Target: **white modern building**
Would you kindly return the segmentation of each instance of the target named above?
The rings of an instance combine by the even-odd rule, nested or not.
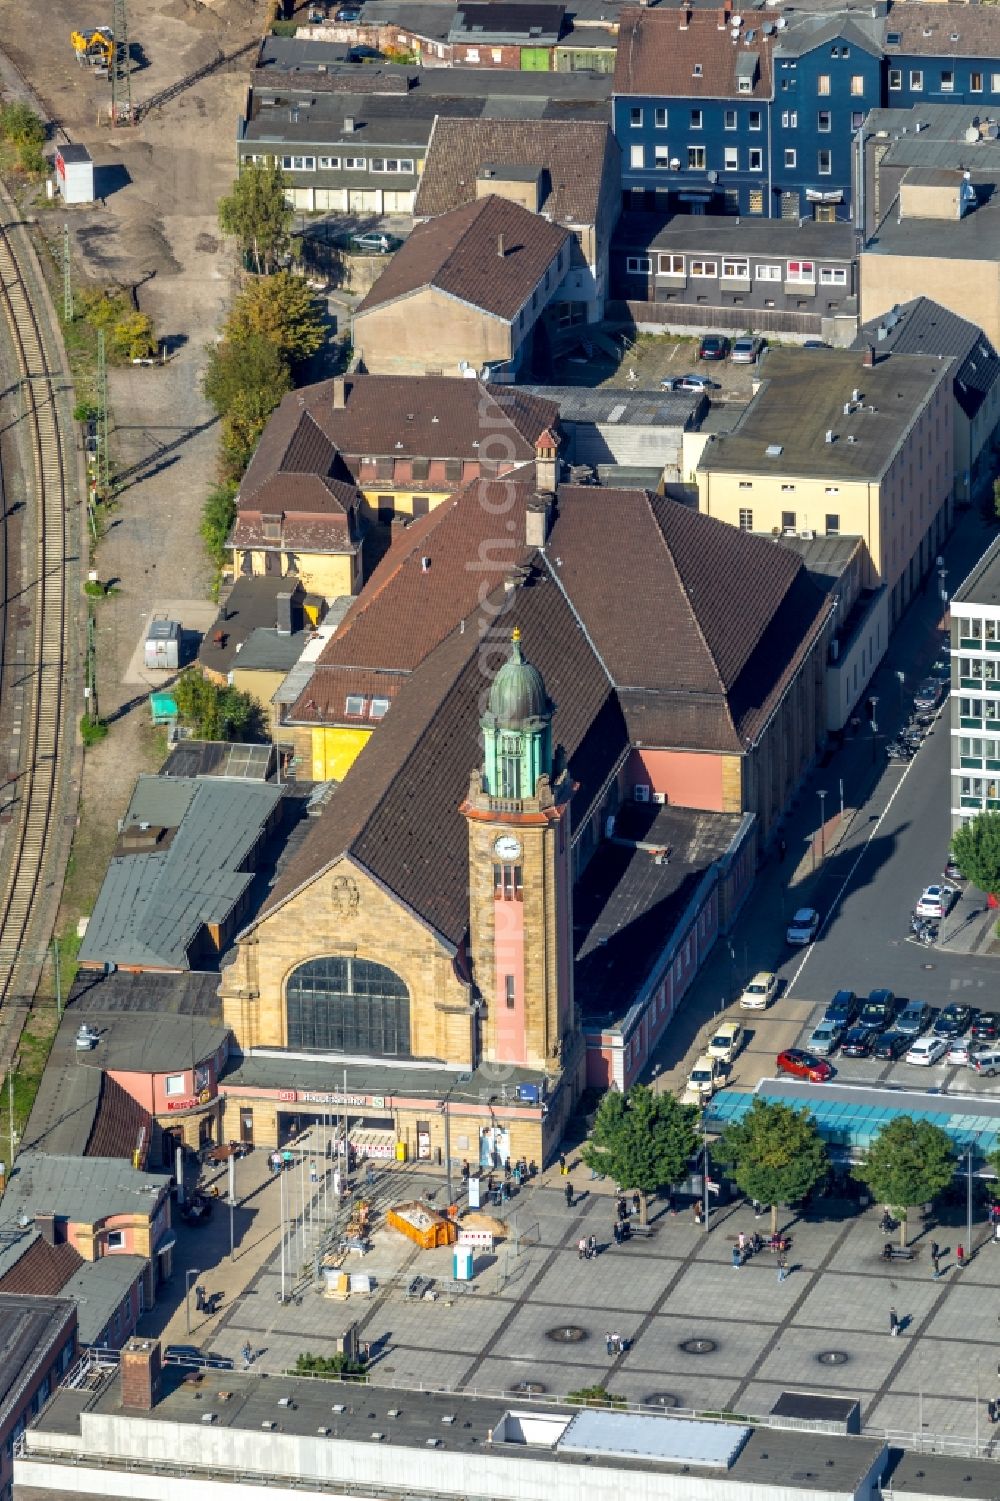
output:
[[[953,829],[981,811],[1000,809],[1000,538],[991,545],[953,595],[951,605],[951,808]]]

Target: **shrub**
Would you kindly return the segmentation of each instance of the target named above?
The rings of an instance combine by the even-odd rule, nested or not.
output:
[[[93,719],[88,715],[84,715],[80,722],[80,731],[83,744],[85,748],[91,748],[107,737],[109,727],[105,721],[98,719]]]
[[[228,481],[220,484],[211,491],[203,504],[200,532],[207,553],[217,568],[222,569],[226,558],[226,542],[236,516],[236,484]]]

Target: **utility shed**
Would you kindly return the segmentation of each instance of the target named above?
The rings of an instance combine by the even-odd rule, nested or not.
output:
[[[182,629],[178,622],[159,617],[150,622],[147,632],[144,647],[144,664],[147,669],[177,670],[180,664]]]
[[[87,148],[78,144],[66,144],[58,147],[55,156],[55,167],[60,192],[64,202],[68,204],[93,202],[95,198],[95,182],[94,164]]]

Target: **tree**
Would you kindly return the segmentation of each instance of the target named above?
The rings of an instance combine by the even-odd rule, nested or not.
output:
[[[280,256],[287,251],[293,211],[286,196],[286,184],[280,167],[272,157],[264,162],[244,164],[230,194],[219,201],[218,216],[222,232],[235,238],[247,263],[261,275],[275,271]]]
[[[647,1224],[647,1195],[666,1185],[672,1185],[685,1177],[698,1144],[697,1107],[681,1104],[671,1095],[654,1092],[646,1086],[636,1085],[624,1095],[612,1089],[603,1096],[598,1108],[591,1137],[581,1150],[582,1161],[591,1169],[640,1194],[640,1223]]]
[[[319,350],[325,340],[325,329],[318,301],[303,279],[287,271],[281,271],[271,277],[252,282],[237,297],[224,327],[224,338],[233,344],[258,335],[268,339],[293,366]]]
[[[916,1121],[902,1114],[890,1120],[877,1135],[864,1161],[854,1169],[854,1176],[867,1185],[879,1200],[895,1212],[900,1222],[900,1244],[905,1247],[907,1209],[928,1202],[950,1185],[955,1172],[955,1156],[952,1141],[942,1129],[926,1121]]]
[[[272,409],[291,388],[291,377],[287,360],[270,340],[259,334],[237,341],[222,340],[209,354],[203,381],[203,388],[207,399],[220,416],[224,416],[232,407],[239,396],[250,391],[260,392],[263,397],[273,393]]]
[[[1000,894],[1000,811],[984,811],[961,825],[952,836],[952,853],[963,875],[979,889],[994,896]]]
[[[111,292],[103,288],[92,288],[79,293],[78,302],[82,316],[93,328],[109,330],[117,323],[128,316],[129,310],[126,298],[121,292]]]
[[[232,483],[238,482],[248,466],[275,404],[272,392],[255,389],[238,393],[222,422],[221,446],[225,476]]]
[[[46,138],[46,130],[40,118],[25,103],[11,102],[0,108],[0,133],[17,151],[19,164],[23,171],[33,173],[44,171],[47,165],[42,151]]]
[[[263,716],[261,707],[253,697],[230,686],[222,687],[208,680],[195,668],[188,668],[177,680],[172,691],[181,718],[192,727],[198,738],[212,740],[258,741],[264,738]]]
[[[231,482],[224,482],[215,487],[207,497],[203,506],[200,527],[200,533],[207,552],[217,568],[221,569],[225,562],[226,542],[236,516],[236,485]]]
[[[714,1150],[719,1160],[728,1166],[736,1183],[748,1198],[770,1205],[772,1234],[776,1234],[778,1205],[787,1205],[804,1197],[826,1176],[829,1165],[827,1149],[819,1135],[814,1117],[806,1111],[755,1097],[743,1119],[726,1127]]]
[[[112,342],[116,350],[126,359],[146,359],[155,354],[156,346],[152,322],[147,315],[135,310],[118,321],[113,327]]]

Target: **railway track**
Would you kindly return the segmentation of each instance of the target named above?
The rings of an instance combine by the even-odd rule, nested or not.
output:
[[[66,472],[55,381],[47,365],[42,335],[24,267],[26,253],[17,243],[17,228],[4,222],[0,227],[0,307],[7,326],[20,379],[20,389],[8,398],[9,417],[21,421],[26,460],[28,548],[21,600],[29,601],[32,617],[24,663],[18,674],[22,691],[20,719],[20,771],[7,844],[13,855],[0,872],[0,1010],[18,998],[18,973],[22,962],[27,972],[35,967],[24,952],[42,880],[44,857],[55,810],[61,770],[65,687],[66,575]],[[3,196],[4,219],[10,215],[9,201]],[[15,622],[8,617],[5,630],[11,632]],[[11,674],[8,669],[6,688],[11,691]]]

